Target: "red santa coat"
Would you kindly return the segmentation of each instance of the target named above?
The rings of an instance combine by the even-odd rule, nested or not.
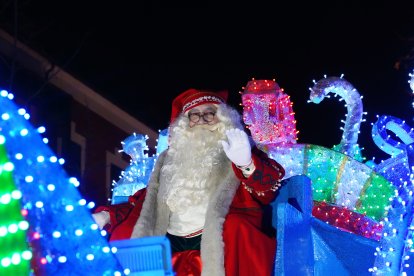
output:
[[[228,170],[223,170],[222,180],[215,191],[210,197],[205,223],[202,236],[200,253],[202,266],[202,275],[228,275],[273,275],[276,244],[275,232],[271,225],[271,217],[265,210],[269,203],[273,201],[277,194],[277,190],[285,173],[281,165],[271,159],[263,152],[254,147],[252,154],[252,158],[256,168],[253,174],[246,179],[240,170],[228,160]],[[94,212],[105,211],[110,212],[110,225],[105,229],[111,233],[111,240],[152,236],[161,236],[166,234],[170,213],[168,206],[160,198],[158,193],[159,187],[164,184],[159,182],[159,175],[165,156],[166,150],[158,158],[149,182],[147,188],[139,191],[129,198],[129,203],[99,207]]]

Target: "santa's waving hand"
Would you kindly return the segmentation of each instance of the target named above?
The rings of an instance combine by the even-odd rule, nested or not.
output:
[[[229,142],[222,140],[220,141],[227,156],[236,166],[241,167],[245,167],[249,165],[252,161],[251,154],[251,146],[247,134],[242,130],[234,128],[235,129],[226,130],[226,135]]]

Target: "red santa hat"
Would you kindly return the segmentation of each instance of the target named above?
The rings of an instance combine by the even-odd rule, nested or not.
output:
[[[172,102],[171,124],[182,112],[186,112],[191,109],[195,107],[203,104],[210,103],[217,104],[226,103],[228,95],[228,91],[225,90],[217,92],[197,90],[198,89],[191,88],[178,95]]]

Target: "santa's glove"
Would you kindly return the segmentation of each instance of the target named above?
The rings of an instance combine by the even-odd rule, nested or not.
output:
[[[231,129],[226,131],[228,141],[221,140],[222,145],[225,152],[227,156],[236,166],[241,167],[245,167],[251,164],[252,160],[251,153],[251,147],[248,136],[243,130],[237,129]]]
[[[102,230],[105,225],[109,223],[110,219],[110,217],[109,212],[105,211],[100,211],[102,212],[94,213],[93,212],[92,216],[95,221],[95,222],[99,227]]]

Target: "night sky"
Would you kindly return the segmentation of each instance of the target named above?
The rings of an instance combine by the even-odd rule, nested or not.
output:
[[[16,37],[133,116],[156,130],[166,128],[169,120],[172,100],[177,94],[191,87],[230,91],[229,103],[240,110],[241,97],[238,93],[250,79],[275,79],[291,98],[299,132],[298,143],[308,143],[331,147],[341,140],[340,120],[345,118],[345,105],[336,98],[327,99],[318,105],[307,102],[312,80],[318,80],[324,76],[343,76],[362,94],[366,121],[362,123],[359,143],[365,149],[363,153],[369,160],[372,156],[387,157],[378,150],[371,138],[371,129],[377,115],[392,115],[405,120],[413,126],[413,96],[408,84],[409,74],[414,68],[414,5],[395,1],[376,1],[373,5],[358,3],[368,1],[330,1],[326,3],[313,4],[296,1],[284,5],[250,4],[238,4],[233,6],[212,2],[201,4],[175,2],[166,5],[157,0],[150,4],[116,2],[88,1],[81,3],[74,1],[0,1],[0,27]]]

